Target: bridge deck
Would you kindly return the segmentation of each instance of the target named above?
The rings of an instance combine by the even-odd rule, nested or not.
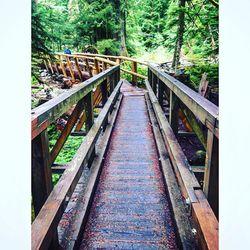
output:
[[[124,95],[115,126],[111,136],[111,139],[95,196],[88,221],[85,230],[82,243],[80,249],[172,249],[176,249],[176,238],[168,200],[166,194],[158,159],[157,151],[149,118],[143,90],[137,89],[124,83],[121,89]]]

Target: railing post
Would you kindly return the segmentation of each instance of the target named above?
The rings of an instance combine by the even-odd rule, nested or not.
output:
[[[60,74],[58,69],[58,65],[56,59],[54,62],[55,69],[58,74]]]
[[[88,132],[92,126],[94,122],[93,105],[93,93],[91,90],[84,98],[84,104],[86,116],[86,121],[85,125],[86,129],[86,132]]]
[[[38,214],[41,208],[45,202],[50,193],[52,189],[52,178],[51,169],[49,163],[50,154],[49,153],[49,147],[47,130],[44,131],[32,140],[32,197],[34,206],[35,214],[36,215]]]
[[[163,100],[164,86],[163,82],[158,78],[158,99],[159,103],[161,106],[162,108],[163,106]]]
[[[157,81],[157,76],[154,74],[152,74],[152,89],[155,94],[156,94],[156,89],[157,85],[156,87]]]
[[[151,87],[152,85],[152,73],[149,67],[148,68],[148,80]]]
[[[85,59],[87,71],[89,72],[90,77],[92,77],[93,76],[89,63],[87,58]]]
[[[137,62],[132,61],[132,71],[133,73],[137,73]],[[133,75],[132,76],[132,84],[135,85],[137,84],[137,76]]]
[[[70,73],[73,81],[75,81],[74,73],[72,69],[70,60],[69,59],[67,55],[66,57],[66,61],[69,68]]]
[[[59,54],[58,59],[59,57],[60,66],[62,70],[64,76],[67,77],[67,72],[66,74],[65,68],[61,59],[61,57]]]
[[[218,163],[218,139],[214,135],[212,131],[208,130],[207,139],[206,163],[205,169],[204,178],[203,190],[217,218],[218,218],[218,185],[219,180]]]
[[[104,72],[107,68],[107,63],[106,62],[102,62],[103,70]]]
[[[179,134],[178,133],[178,109],[179,111],[178,99],[174,93],[170,89],[170,97],[169,114],[169,123],[175,135]]]
[[[81,70],[79,65],[78,58],[76,57],[74,57],[74,62],[75,60],[76,67],[78,71],[79,76],[81,81],[83,81],[83,78]]]
[[[105,79],[101,84],[102,101],[102,105],[104,106],[108,98],[107,83],[107,79]]]
[[[95,68],[96,70],[96,74],[99,74],[100,72],[99,61],[96,59],[94,59]]]
[[[54,74],[54,72],[50,59],[48,59],[49,66],[51,70],[51,73]]]
[[[47,66],[46,60],[44,60],[44,64],[45,66],[47,71],[49,71],[48,64]]]

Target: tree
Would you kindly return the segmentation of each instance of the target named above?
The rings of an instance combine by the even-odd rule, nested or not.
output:
[[[185,4],[186,0],[179,0],[178,7],[179,5],[179,14],[178,27],[177,36],[174,53],[172,63],[172,68],[176,68],[177,67],[179,63],[181,50],[183,42],[183,38],[185,25]]]

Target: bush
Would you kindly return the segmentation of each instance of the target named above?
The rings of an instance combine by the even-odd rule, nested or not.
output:
[[[119,55],[119,43],[116,41],[112,39],[107,39],[99,41],[97,43],[97,48],[100,54],[115,55]]]
[[[198,89],[201,78],[203,73],[205,73],[207,74],[207,78],[209,82],[209,86],[215,86],[219,84],[219,78],[218,80],[219,74],[219,69],[218,64],[206,64],[202,63],[204,64],[198,64],[188,67],[185,68],[185,74],[188,74],[190,77],[190,79],[195,88]]]

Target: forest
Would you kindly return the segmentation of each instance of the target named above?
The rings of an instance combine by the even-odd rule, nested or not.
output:
[[[178,69],[185,69],[185,73],[189,75],[191,84],[197,89],[203,72],[207,74],[210,87],[218,84],[218,16],[219,4],[214,0],[94,0],[32,0],[32,73],[35,74],[40,59],[45,55],[52,52],[62,52],[67,46],[73,52],[93,52],[101,54],[129,56],[150,62],[161,63],[170,63],[171,68],[176,72],[182,72]]]

